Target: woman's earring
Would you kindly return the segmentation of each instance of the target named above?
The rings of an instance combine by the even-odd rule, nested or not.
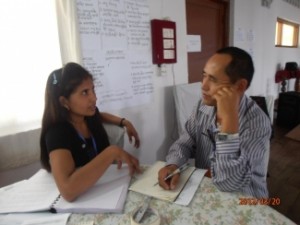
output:
[[[69,111],[70,110],[68,106],[69,105],[64,105],[65,108]]]

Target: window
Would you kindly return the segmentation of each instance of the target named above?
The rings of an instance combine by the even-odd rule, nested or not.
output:
[[[278,47],[292,47],[297,48],[298,46],[299,28],[299,24],[294,23],[286,20],[280,19],[282,18],[277,18],[276,29],[275,45]]]
[[[40,127],[44,104],[44,96],[46,80],[51,71],[57,68],[61,67],[61,60],[55,9],[55,1],[51,0],[12,0],[0,0],[0,25],[1,29],[0,42],[0,59],[1,63],[0,82],[0,100],[1,104],[0,119],[0,136],[1,136]]]

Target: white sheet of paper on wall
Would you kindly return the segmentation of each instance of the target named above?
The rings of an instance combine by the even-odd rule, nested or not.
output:
[[[172,39],[164,39],[163,42],[163,48],[166,49],[174,48],[174,40]]]
[[[201,35],[187,35],[187,51],[190,52],[201,52]]]
[[[164,59],[174,59],[175,55],[175,54],[174,50],[164,50]]]
[[[163,28],[163,38],[174,38],[174,29],[168,28]]]

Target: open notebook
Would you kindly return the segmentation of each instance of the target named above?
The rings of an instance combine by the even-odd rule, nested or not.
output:
[[[91,213],[114,212],[122,212],[125,201],[130,180],[129,171],[127,166],[123,166],[123,168],[119,170],[117,169],[117,165],[111,165],[98,182],[86,192],[81,195],[74,202],[66,202],[60,195],[52,175],[43,169],[40,170],[34,175],[31,178],[0,189],[0,213],[30,212],[43,211],[49,211],[63,213],[71,212],[72,213]]]
[[[137,179],[129,188],[129,190],[130,190],[141,193],[145,195],[150,196],[155,198],[172,202],[174,202],[183,189],[185,185],[194,171],[196,167],[190,167],[185,170],[181,173],[179,182],[174,190],[165,190],[161,187],[158,185],[153,185],[157,183],[158,172],[161,168],[165,166],[165,162],[161,161],[157,161],[156,163],[149,168],[140,176]]]

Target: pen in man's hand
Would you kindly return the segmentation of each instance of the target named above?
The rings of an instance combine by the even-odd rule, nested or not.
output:
[[[169,179],[175,175],[182,172],[188,168],[189,167],[189,163],[186,163],[184,164],[175,170],[167,176],[164,178],[164,182],[165,181]],[[158,182],[153,185],[155,186],[160,182]]]

